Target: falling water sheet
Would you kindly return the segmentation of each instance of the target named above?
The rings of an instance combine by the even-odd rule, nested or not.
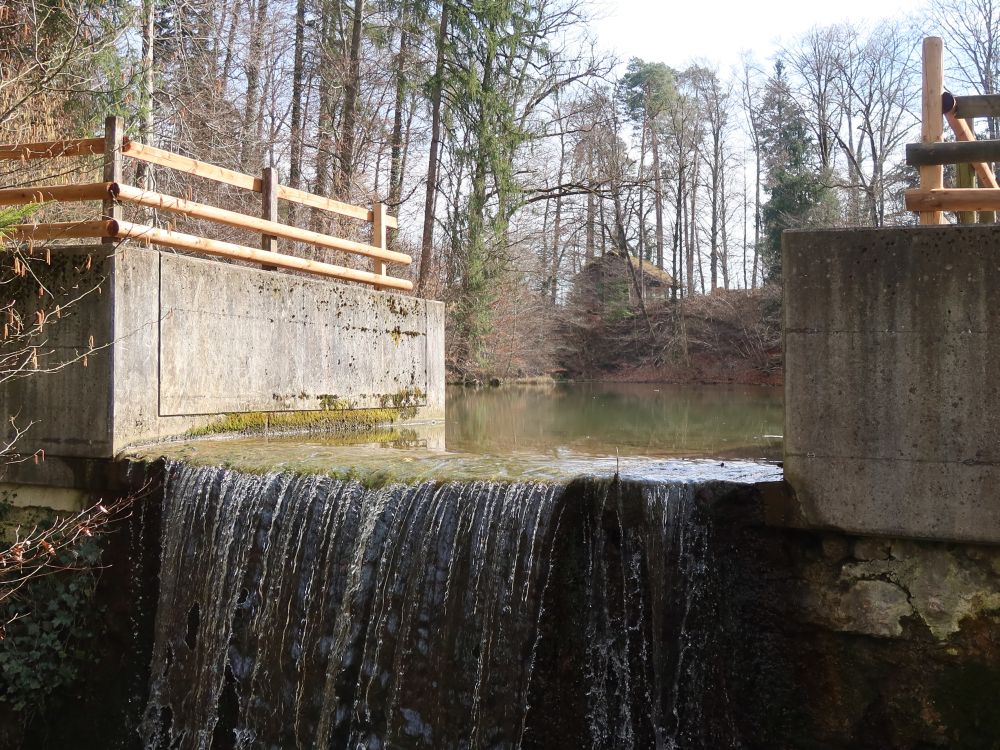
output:
[[[172,462],[167,467],[163,509],[161,576],[150,687],[142,733],[146,747],[512,748],[517,747],[733,747],[714,709],[709,720],[702,706],[718,677],[710,657],[712,593],[707,562],[709,530],[699,509],[707,494],[725,492],[734,482],[698,481],[717,467],[687,461],[683,480],[634,482],[589,479],[570,482],[447,481],[373,486],[320,474],[242,471]],[[750,467],[736,467],[737,477],[758,476]]]

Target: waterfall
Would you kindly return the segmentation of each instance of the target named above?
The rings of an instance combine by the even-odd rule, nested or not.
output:
[[[167,466],[162,511],[162,551],[150,683],[141,731],[146,748],[720,748],[740,746],[726,719],[723,665],[713,643],[715,598],[710,575],[710,530],[698,499],[706,487],[693,482],[661,483],[577,480],[567,485],[485,482],[400,485],[371,489],[356,482],[288,473],[260,475],[174,463]]]

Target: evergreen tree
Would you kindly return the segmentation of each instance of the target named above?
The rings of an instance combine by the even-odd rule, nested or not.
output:
[[[765,175],[764,186],[770,196],[762,208],[763,244],[761,254],[766,279],[777,280],[781,275],[781,235],[784,230],[811,226],[822,211],[818,210],[833,199],[829,189],[823,179],[814,141],[809,132],[808,123],[804,114],[793,98],[783,64],[779,60],[775,65],[775,72],[768,84],[763,105],[764,122],[761,135],[765,156],[764,161]]]

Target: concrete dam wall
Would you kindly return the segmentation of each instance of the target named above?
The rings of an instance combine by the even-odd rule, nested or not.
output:
[[[127,244],[54,251],[43,283],[77,302],[46,329],[45,344],[38,347],[39,370],[64,366],[54,372],[9,381],[0,391],[0,406],[5,416],[22,414],[21,428],[34,422],[16,444],[22,456],[44,451],[44,461],[15,464],[7,475],[10,481],[79,487],[89,461],[113,457],[129,446],[179,436],[217,421],[221,415],[254,412],[277,414],[375,408],[404,409],[409,417],[424,419],[444,419],[444,311],[441,303],[312,278],[211,261]],[[24,318],[33,320],[38,304],[38,281],[28,276],[19,295]],[[9,439],[14,429],[8,420],[5,428]]]
[[[786,232],[783,251],[785,367],[785,474],[798,499],[793,521],[799,526],[836,529],[852,533],[994,543],[1000,542],[1000,386],[997,379],[1000,356],[1000,232],[986,225]]]

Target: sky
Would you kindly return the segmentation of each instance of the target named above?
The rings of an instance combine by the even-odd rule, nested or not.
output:
[[[697,2],[686,0],[594,0],[592,7],[597,18],[591,25],[599,43],[604,49],[615,52],[624,60],[634,57],[680,67],[693,60],[707,61],[723,72],[737,64],[743,50],[752,50],[760,61],[766,60],[778,47],[781,40],[789,40],[813,27],[847,21],[864,22],[913,12],[917,6],[912,0],[733,0],[712,0]]]

